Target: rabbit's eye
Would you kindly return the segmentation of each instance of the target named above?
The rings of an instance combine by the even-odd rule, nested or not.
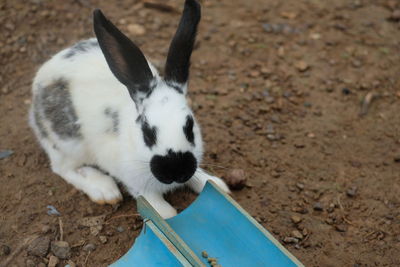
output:
[[[183,125],[183,130],[186,137],[189,142],[193,145],[195,145],[194,140],[194,135],[193,131],[194,121],[192,117],[188,115],[186,118],[186,123],[184,127]]]
[[[154,145],[156,144],[157,138],[157,129],[155,126],[151,127],[150,126],[147,122],[148,121],[144,121],[142,124],[142,129],[144,141],[146,145],[150,148]]]

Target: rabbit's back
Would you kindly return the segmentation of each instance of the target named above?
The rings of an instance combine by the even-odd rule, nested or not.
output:
[[[73,151],[75,155],[80,154],[71,145],[75,146],[83,153],[82,157],[93,157],[93,162],[99,162],[98,157],[104,153],[109,155],[113,153],[118,154],[117,150],[113,152],[117,147],[122,130],[128,132],[132,129],[123,129],[130,126],[125,121],[124,114],[128,114],[134,118],[136,111],[133,103],[125,86],[120,83],[111,72],[99,47],[96,39],[89,39],[78,43],[71,47],[61,51],[53,57],[40,68],[34,80],[33,87],[33,101],[31,111],[31,123],[40,141],[44,139],[65,152]]]

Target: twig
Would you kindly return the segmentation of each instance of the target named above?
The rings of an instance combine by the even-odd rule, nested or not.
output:
[[[342,212],[344,212],[344,209],[341,203],[340,198],[340,194],[337,198],[338,204]]]
[[[368,112],[368,110],[372,101],[378,97],[378,94],[377,94],[373,92],[370,92],[366,94],[362,101],[361,105],[361,109],[359,115],[362,116],[366,115]]]
[[[86,266],[88,259],[91,253],[91,251],[89,251],[85,259],[84,266]]]
[[[59,218],[59,223],[60,237],[60,241],[63,241],[63,224],[61,218]]]
[[[343,220],[348,224],[351,225],[355,225],[343,215],[342,216]]]
[[[373,230],[373,231],[367,234],[362,238],[365,240],[366,240],[366,238],[376,233],[377,232]]]
[[[79,242],[72,245],[71,244],[71,248],[80,247],[84,245],[86,243],[84,242],[86,241],[83,240],[79,241]]]

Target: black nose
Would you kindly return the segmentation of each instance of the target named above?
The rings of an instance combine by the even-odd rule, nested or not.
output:
[[[168,152],[165,156],[157,155],[153,156],[150,162],[150,167],[151,171],[156,178],[161,182],[167,184],[174,182],[180,183],[184,183],[192,177],[196,170],[197,166],[197,162],[195,156],[190,152],[173,152],[172,150],[168,150]]]

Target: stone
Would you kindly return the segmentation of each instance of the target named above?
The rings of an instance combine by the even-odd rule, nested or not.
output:
[[[0,248],[0,256],[4,256],[2,255],[6,256],[10,254],[11,252],[11,250],[9,246],[5,245],[1,245]]]
[[[296,183],[296,186],[299,190],[303,190],[304,188],[304,184],[300,183]]]
[[[91,252],[95,250],[96,249],[96,245],[91,243],[87,243],[89,244],[86,244],[83,248],[84,251]]]
[[[400,9],[397,9],[393,11],[389,18],[390,20],[395,21],[400,21]]]
[[[303,236],[301,232],[297,230],[295,230],[291,232],[291,235],[296,238],[300,240],[303,239]]]
[[[57,267],[55,266],[59,263],[59,259],[55,256],[51,255],[53,256],[50,256],[48,264],[48,267]]]
[[[290,244],[288,243],[297,244],[299,241],[300,240],[294,237],[285,237],[283,240],[284,243],[287,243]]]
[[[342,93],[345,95],[349,95],[351,92],[349,88],[342,88]]]
[[[302,218],[301,217],[296,215],[292,215],[291,217],[291,221],[296,224],[300,223],[302,220]]]
[[[313,209],[316,211],[323,211],[323,205],[319,202],[318,202],[314,204]]]
[[[244,170],[240,169],[232,169],[224,178],[226,179],[224,179],[227,183],[229,187],[233,190],[239,190],[243,189],[246,184],[247,179],[245,174]]]
[[[142,36],[146,33],[146,29],[142,26],[138,24],[130,24],[127,26],[127,30],[133,35],[138,36]]]
[[[355,197],[357,193],[357,189],[356,187],[352,187],[346,191],[346,195],[350,197]]]
[[[41,232],[44,234],[48,233],[49,231],[50,233],[51,227],[48,225],[43,225],[41,229]]]
[[[100,242],[104,244],[107,243],[108,240],[106,236],[101,235],[100,237],[99,235],[99,238]]]
[[[346,232],[347,231],[347,227],[345,225],[339,224],[340,225],[335,225],[335,229],[339,232]]]
[[[298,61],[297,63],[296,61],[294,65],[295,67],[298,71],[303,72],[309,69],[311,67],[304,61]]]
[[[49,249],[50,243],[50,238],[45,236],[43,237],[39,237],[33,240],[28,246],[27,250],[29,255],[37,256],[40,257],[44,257],[46,256]]]
[[[69,258],[70,254],[70,247],[67,241],[53,241],[51,244],[51,250],[54,255],[61,259],[65,259]]]

